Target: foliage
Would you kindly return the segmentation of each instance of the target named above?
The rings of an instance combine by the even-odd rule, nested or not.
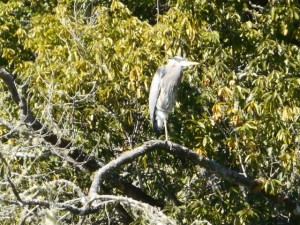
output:
[[[60,137],[70,138],[73,143],[104,162],[109,162],[121,153],[155,137],[148,118],[148,96],[152,75],[170,56],[181,55],[200,63],[199,67],[185,71],[174,112],[169,119],[170,137],[172,141],[191,148],[231,169],[261,181],[261,188],[271,195],[276,195],[281,192],[299,201],[300,137],[299,130],[300,100],[299,78],[300,58],[300,6],[297,0],[270,1],[265,4],[255,4],[248,1],[191,0],[160,1],[161,13],[157,16],[156,1],[147,6],[148,1],[109,1],[65,0],[33,1],[10,0],[0,2],[0,65],[13,72],[19,90],[28,98],[32,110],[40,120]],[[284,224],[294,221],[285,207],[274,207],[270,200],[261,198],[255,193],[213,175],[211,171],[206,171],[165,152],[148,154],[118,171],[126,180],[138,186],[151,196],[165,202],[164,213],[184,224],[195,224],[199,221],[206,221],[212,224]],[[61,202],[76,196],[67,186],[55,186],[57,180],[66,180],[74,183],[85,192],[91,182],[91,174],[77,171],[62,158],[55,156],[45,157],[45,153],[54,152],[53,147],[43,141],[41,134],[30,129],[19,116],[18,106],[14,104],[4,83],[0,81],[1,97],[0,114],[1,155],[10,165],[1,164],[1,197],[12,198],[13,193],[4,175],[10,170],[16,188],[26,196]],[[12,224],[24,220],[39,224],[48,215],[44,208],[26,208],[2,203],[1,215],[4,219],[2,224]],[[107,203],[107,208],[96,215],[85,216],[88,222],[116,220],[113,204]],[[79,216],[55,209],[55,214],[62,224],[74,224],[81,220]],[[138,218],[135,222],[140,223],[147,220],[132,209],[131,214]],[[115,195],[121,194],[118,190],[112,189]],[[14,215],[10,214],[12,207],[16,210]]]

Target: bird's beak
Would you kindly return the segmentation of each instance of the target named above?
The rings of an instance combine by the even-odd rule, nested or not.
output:
[[[195,65],[196,65],[200,64],[198,62],[186,61],[181,61],[179,64],[184,67]]]

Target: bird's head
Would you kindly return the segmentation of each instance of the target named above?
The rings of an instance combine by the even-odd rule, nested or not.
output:
[[[186,67],[194,65],[198,65],[200,63],[196,62],[189,61],[183,57],[179,56],[174,56],[176,57],[173,57],[168,60],[168,64],[171,64],[175,66],[175,65],[179,65],[183,67]]]

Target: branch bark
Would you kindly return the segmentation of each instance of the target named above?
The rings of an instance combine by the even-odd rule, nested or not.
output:
[[[277,195],[273,195],[266,193],[261,187],[262,183],[258,180],[247,177],[239,173],[229,169],[216,162],[205,157],[197,153],[192,150],[180,145],[175,143],[171,143],[171,148],[166,142],[158,140],[151,140],[136,148],[130,151],[123,153],[121,156],[102,167],[96,173],[90,188],[89,195],[90,199],[92,199],[96,196],[98,196],[98,192],[101,185],[105,178],[116,169],[123,165],[127,164],[131,162],[137,158],[146,154],[150,152],[155,151],[163,150],[182,159],[185,159],[195,163],[197,165],[199,165],[227,180],[235,184],[241,185],[247,187],[251,191],[256,192],[260,194],[268,199],[281,206],[284,205],[287,210],[292,213],[297,214],[297,207],[299,207],[300,203],[294,201],[284,194],[279,192]]]

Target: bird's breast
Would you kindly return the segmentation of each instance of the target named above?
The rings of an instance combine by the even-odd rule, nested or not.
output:
[[[173,67],[170,69],[166,69],[166,71],[165,76],[161,79],[160,88],[160,93],[158,97],[156,107],[161,110],[168,112],[172,109],[174,104],[178,87],[181,78],[182,72],[183,71],[179,68]]]

